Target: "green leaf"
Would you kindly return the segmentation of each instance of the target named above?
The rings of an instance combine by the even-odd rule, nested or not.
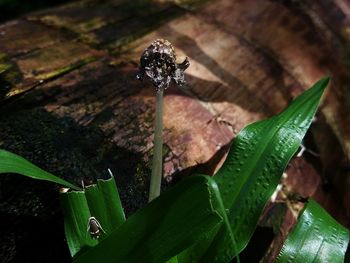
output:
[[[316,262],[323,263],[321,262],[343,263],[345,258],[346,251],[349,240],[349,231],[332,218],[319,204],[313,200],[309,200],[304,209],[295,227],[289,235],[282,248],[280,253],[276,259],[276,263],[289,262],[298,262],[309,263]]]
[[[39,180],[44,180],[52,182],[77,190],[81,189],[80,188],[52,174],[45,171],[31,163],[22,157],[8,151],[0,149],[0,173],[14,173],[19,174]]]
[[[220,226],[222,221],[222,217],[217,198],[215,192],[216,184],[210,177],[204,176],[194,176],[186,179],[154,200],[145,207],[134,214],[123,224],[97,245],[77,256],[73,262],[77,263],[100,262],[121,262],[125,263],[132,262],[138,262],[163,263],[169,260],[180,252],[206,236],[208,232]]]
[[[241,131],[235,139],[226,160],[221,168],[214,177],[219,187],[230,222],[237,245],[237,251],[231,244],[226,225],[222,225],[221,229],[214,233],[209,237],[181,255],[179,262],[228,262],[244,249],[252,236],[264,207],[274,191],[287,164],[298,148],[313,118],[324,90],[329,82],[329,78],[324,78],[316,83],[313,87],[306,91],[298,97],[281,113],[269,119],[250,124]]]
[[[88,232],[87,228],[89,219],[91,215],[85,194],[83,191],[73,191],[60,194],[60,196],[64,217],[64,224],[66,239],[71,255],[72,256],[79,252],[82,248],[87,247],[91,247],[97,244],[99,242],[91,238]]]
[[[112,231],[118,228],[125,220],[125,216],[119,196],[114,177],[107,180],[98,180],[97,184],[94,184],[86,187],[85,192],[81,191],[77,192],[76,191],[63,193],[61,195],[61,201],[64,214],[64,220],[66,239],[72,256],[74,256],[83,249],[87,249],[90,247],[94,246],[109,235]],[[93,240],[88,231],[89,217],[94,217],[98,220],[103,230],[100,231],[101,235],[98,240]]]
[[[115,181],[114,177],[107,180],[101,180],[99,179],[95,185],[88,186],[85,191],[86,196],[91,214],[93,216],[97,218],[104,230],[108,233],[117,228],[123,223],[125,222],[125,216]]]
[[[176,256],[172,258],[165,263],[178,263],[177,256]]]

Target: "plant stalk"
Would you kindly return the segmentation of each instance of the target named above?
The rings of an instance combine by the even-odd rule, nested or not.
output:
[[[156,111],[155,122],[154,145],[154,151],[152,163],[152,171],[150,185],[149,198],[149,202],[160,195],[161,182],[162,176],[162,161],[163,155],[162,157],[163,139],[163,97],[164,89],[160,88],[156,93]]]

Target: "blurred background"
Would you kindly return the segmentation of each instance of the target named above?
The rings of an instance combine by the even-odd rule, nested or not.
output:
[[[167,90],[165,98],[165,140],[164,189],[178,180],[196,172],[213,174],[221,164],[232,140],[245,125],[277,114],[294,98],[324,76],[331,76],[332,80],[313,123],[303,143],[306,149],[301,156],[293,158],[283,177],[277,197],[268,204],[250,246],[242,255],[243,262],[272,262],[292,226],[305,198],[313,197],[344,226],[350,228],[350,88],[350,3],[346,0],[303,1],[299,0],[138,0],[22,1],[0,0],[0,147],[21,155],[48,171],[79,184],[83,178],[90,183],[107,175],[107,167],[115,172],[123,203],[128,216],[146,204],[150,170],[149,161],[151,157],[154,111],[154,93],[151,83],[136,81],[140,54],[155,39],[164,38],[173,43],[180,62],[188,55],[191,65],[185,76],[188,85],[180,89],[174,85]],[[71,262],[64,239],[63,225],[56,186],[42,182],[36,182],[15,175],[2,177],[0,181],[0,237],[0,262]]]
[[[51,7],[68,2],[67,0],[46,0],[48,1],[40,0],[36,0],[28,2],[29,1],[19,0],[1,0],[0,3],[0,12],[1,10],[0,22],[4,22],[5,21],[16,18],[24,14],[37,10]]]

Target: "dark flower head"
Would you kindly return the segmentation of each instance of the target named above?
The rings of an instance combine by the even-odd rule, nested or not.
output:
[[[143,53],[140,59],[140,63],[139,72],[137,76],[138,79],[142,80],[145,75],[149,77],[152,81],[157,90],[166,89],[169,85],[172,79],[177,84],[181,86],[185,84],[184,76],[184,72],[189,66],[189,61],[187,57],[182,63],[178,64],[176,62],[176,56],[175,51],[173,47],[169,41],[162,39],[158,39],[151,43],[151,44]]]

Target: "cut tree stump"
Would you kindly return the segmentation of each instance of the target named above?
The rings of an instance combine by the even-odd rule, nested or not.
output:
[[[333,78],[304,143],[308,150],[302,157],[293,159],[282,182],[284,195],[279,194],[277,198],[281,202],[298,193],[303,197],[314,196],[340,223],[350,227],[350,172],[350,93],[349,89],[350,5],[346,0],[303,1],[299,0],[271,1],[244,0],[192,1],[179,0],[169,1],[97,1],[81,1],[27,15],[0,25],[0,147],[17,153],[55,174],[79,184],[83,180],[92,182],[107,175],[107,167],[114,171],[127,215],[146,204],[150,171],[155,97],[154,87],[148,82],[139,82],[136,78],[140,54],[154,39],[161,38],[169,40],[175,47],[179,61],[188,55],[191,65],[186,74],[187,86],[180,88],[172,86],[165,93],[164,188],[175,179],[197,172],[213,174],[222,162],[232,140],[246,124],[277,114],[295,97],[327,74]],[[38,262],[69,262],[69,257],[64,244],[61,217],[55,189],[51,184],[33,182],[18,176],[3,176],[0,181],[1,223],[12,227],[0,230],[1,258],[6,262],[34,259]],[[264,262],[271,262],[294,221],[289,211]],[[26,249],[36,238],[53,238],[47,245],[47,255],[36,255],[37,246]],[[268,219],[270,204],[260,224],[271,226]],[[47,219],[51,223],[42,231],[37,230]],[[28,224],[34,225],[36,230],[27,229]]]

